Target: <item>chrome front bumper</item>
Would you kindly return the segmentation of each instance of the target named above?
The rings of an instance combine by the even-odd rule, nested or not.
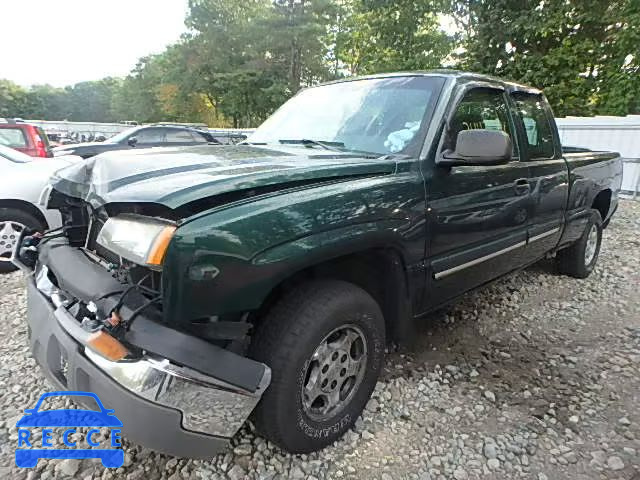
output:
[[[37,291],[47,302],[52,315],[63,331],[81,345],[80,354],[121,387],[139,397],[155,404],[177,410],[181,413],[181,427],[186,430],[219,437],[232,437],[243,424],[255,407],[271,381],[271,371],[267,366],[257,389],[253,391],[243,389],[188,367],[178,365],[150,353],[135,361],[111,361],[91,350],[87,343],[89,333],[82,328],[79,323],[66,308],[69,303],[64,292],[59,291],[48,278],[46,265],[41,265],[37,272],[26,270]],[[210,360],[215,363],[215,357]]]
[[[179,410],[182,414],[182,425],[185,429],[225,437],[233,436],[252,412],[270,382],[270,370],[267,370],[259,389],[255,392],[244,391],[219,380],[201,374],[191,369],[174,365],[167,360],[147,357],[135,362],[111,362],[85,347],[84,353],[92,362],[119,384],[130,391],[150,401]]]

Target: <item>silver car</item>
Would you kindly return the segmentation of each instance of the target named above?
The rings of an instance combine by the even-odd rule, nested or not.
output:
[[[52,174],[56,171],[78,161],[83,161],[80,157],[70,155],[53,158],[38,158],[32,157],[0,144],[0,167],[2,174],[0,181],[0,273],[13,271],[17,268],[10,262],[12,250],[21,232],[26,228],[42,231],[60,226],[61,220],[59,212],[55,210],[48,210],[38,203],[40,195]]]

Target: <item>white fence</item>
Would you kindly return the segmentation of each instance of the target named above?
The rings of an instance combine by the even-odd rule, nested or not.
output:
[[[624,117],[605,116],[585,117],[568,117],[556,119],[560,133],[562,145],[567,146],[584,147],[594,150],[610,150],[620,152],[624,163],[624,169],[622,189],[624,193],[631,194],[635,196],[640,192],[640,115],[631,115]]]
[[[109,138],[125,130],[132,128],[134,125],[130,123],[110,123],[88,122],[58,121],[32,120],[23,120],[24,122],[39,126],[49,135],[59,135],[73,138],[78,141],[93,141],[100,137]],[[220,139],[229,138],[243,138],[248,136],[256,129],[228,128],[207,128],[213,136]],[[196,124],[167,122],[168,125],[181,125],[190,126],[207,129],[206,124]]]
[[[27,120],[23,120],[27,123],[39,126],[49,135],[53,134],[70,136],[74,135],[80,137],[85,136],[84,140],[92,139],[101,136],[108,138],[120,132],[130,128],[132,125],[120,123],[77,122],[63,121]]]

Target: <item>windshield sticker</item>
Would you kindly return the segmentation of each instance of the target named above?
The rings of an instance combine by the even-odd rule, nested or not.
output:
[[[384,145],[391,153],[395,153],[399,152],[405,148],[407,144],[411,141],[419,129],[420,125],[420,122],[407,122],[404,129],[391,132],[384,143]]]

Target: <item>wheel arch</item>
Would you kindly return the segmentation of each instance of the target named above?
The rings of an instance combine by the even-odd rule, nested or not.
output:
[[[8,208],[20,210],[31,215],[39,221],[43,225],[45,229],[49,228],[49,225],[44,215],[41,210],[31,203],[23,200],[13,199],[0,199],[0,208]]]
[[[267,294],[258,310],[252,313],[252,321],[259,322],[287,291],[305,282],[320,279],[332,279],[346,281],[362,288],[377,302],[383,314],[388,339],[402,344],[411,337],[413,322],[411,307],[409,283],[405,261],[401,250],[390,244],[385,245],[381,244],[364,249],[356,250],[337,256],[327,256],[312,263],[291,271],[275,285]]]
[[[602,221],[605,222],[608,218],[610,212],[612,196],[612,191],[608,188],[603,190],[602,190],[595,196],[593,201],[591,207],[599,212],[601,216]]]
[[[406,241],[406,221],[401,219],[388,219],[344,225],[339,228],[322,230],[261,249],[247,256],[250,245],[241,245],[245,251],[229,252],[227,245],[215,243],[194,250],[191,246],[198,239],[195,234],[182,239],[171,247],[164,268],[168,281],[163,283],[164,305],[163,314],[168,322],[195,322],[214,316],[228,320],[236,320],[247,315],[255,325],[264,318],[267,311],[284,292],[309,278],[341,279],[362,287],[379,303],[389,329],[387,338],[401,338],[411,323],[413,301],[422,293],[424,271],[413,267],[422,260],[422,250],[418,253],[410,248],[415,245]],[[269,243],[269,237],[264,242],[258,238],[258,243]]]

